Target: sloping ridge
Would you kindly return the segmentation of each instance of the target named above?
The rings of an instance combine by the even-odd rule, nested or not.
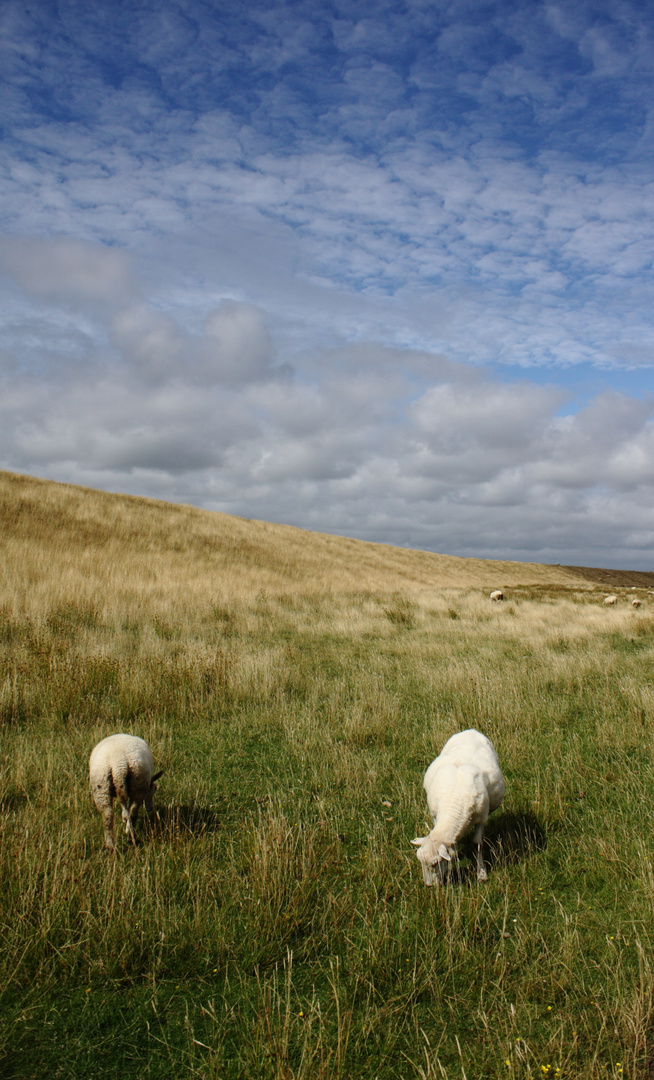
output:
[[[654,588],[654,572],[640,571],[630,571],[572,566],[561,567],[589,583],[610,588],[618,587]]]
[[[0,527],[6,552],[30,549],[32,565],[48,565],[56,574],[58,559],[68,565],[113,567],[130,563],[135,574],[142,565],[144,577],[173,573],[181,584],[202,572],[228,589],[238,580],[240,590],[299,588],[343,591],[413,591],[431,587],[505,588],[518,585],[560,585],[568,587],[654,585],[654,574],[468,558],[412,550],[278,525],[146,498],[112,493],[0,471]]]

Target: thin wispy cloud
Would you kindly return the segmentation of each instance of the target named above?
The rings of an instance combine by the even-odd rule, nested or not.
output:
[[[199,0],[88,4],[39,0],[29,7],[9,1],[2,7],[4,240],[1,253],[0,462],[9,468],[390,542],[457,553],[650,567],[654,537],[653,312],[654,181],[652,174],[654,16],[635,0],[535,4],[527,0],[318,4],[305,0],[215,5]]]

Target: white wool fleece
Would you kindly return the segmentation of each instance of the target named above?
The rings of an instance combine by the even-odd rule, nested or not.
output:
[[[120,733],[105,738],[94,747],[89,758],[89,777],[91,790],[95,804],[103,819],[106,846],[111,851],[115,846],[113,835],[113,803],[116,798],[121,805],[122,816],[126,831],[134,841],[134,827],[141,804],[145,802],[148,809],[152,807],[152,797],[157,788],[155,782],[162,773],[153,774],[154,764],[151,752],[146,742],[137,736]]]
[[[482,855],[483,830],[490,813],[500,805],[505,792],[505,784],[494,747],[488,738],[472,728],[453,735],[425,772],[424,783],[429,809],[435,825],[427,837],[417,838],[412,842],[419,848],[417,855],[422,867],[424,883],[430,885],[442,881],[445,869],[455,853],[457,843],[471,827],[475,830],[473,840],[476,850],[478,880],[486,880],[487,874]]]

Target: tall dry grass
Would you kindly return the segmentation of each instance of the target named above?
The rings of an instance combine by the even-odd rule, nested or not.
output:
[[[262,592],[354,593],[379,592],[409,594],[441,587],[501,587],[523,583],[584,585],[582,579],[561,567],[467,559],[402,549],[198,510],[192,507],[107,493],[0,472],[0,507],[5,585],[15,609],[38,613],[72,599],[94,610],[100,596],[105,609],[112,604],[121,610],[181,611],[190,606],[197,610],[225,600],[248,600]]]
[[[653,945],[654,603],[632,611],[625,591],[610,611],[587,582],[532,581],[525,570],[503,605],[488,601],[485,565],[460,584],[425,580],[431,556],[354,544],[158,504],[3,477],[6,569],[0,587],[0,1059],[5,1077],[139,1075],[156,1078],[449,1078],[617,1077],[650,1080],[654,1067]],[[507,780],[507,798],[488,828],[489,883],[476,884],[466,843],[453,882],[443,891],[426,890],[409,840],[427,825],[421,774],[450,733],[469,725],[487,731],[497,746]],[[97,739],[121,729],[146,737],[164,774],[155,819],[139,823],[137,851],[122,836],[115,857],[108,857],[87,788],[87,756]]]

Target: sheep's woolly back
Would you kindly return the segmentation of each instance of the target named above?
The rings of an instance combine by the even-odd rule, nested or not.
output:
[[[452,835],[443,837],[444,842],[455,843],[466,829],[487,819],[488,815],[500,804],[504,794],[504,782],[495,750],[489,739],[474,729],[468,729],[452,736],[444,746],[439,756],[431,763],[425,774],[424,783],[429,809],[439,833],[450,831]]]
[[[425,787],[430,812],[434,820],[434,831],[439,842],[452,845],[458,841],[467,829],[481,822],[485,822],[490,812],[490,800],[489,785],[484,774],[475,766],[468,764],[458,764],[445,761],[430,774],[429,781],[425,776]]]
[[[114,847],[113,832],[113,802],[116,797],[121,805],[126,830],[134,840],[134,827],[140,806],[145,802],[148,809],[152,809],[152,797],[156,789],[155,781],[162,773],[153,774],[154,763],[151,752],[146,742],[142,738],[122,733],[105,738],[93,748],[89,761],[89,777],[92,797],[103,818],[106,846],[112,851]]]
[[[101,811],[113,802],[114,797],[118,799],[124,809],[134,802],[141,803],[148,798],[153,774],[154,764],[151,752],[146,742],[137,736],[120,733],[106,738],[96,745],[90,755],[89,768],[90,787],[97,807]]]
[[[106,737],[94,747],[89,760],[89,771],[92,787],[95,780],[97,782],[110,775],[115,785],[116,779],[129,775],[132,782],[136,780],[137,786],[149,787],[154,768],[153,757],[147,743],[141,737],[121,733]]]

